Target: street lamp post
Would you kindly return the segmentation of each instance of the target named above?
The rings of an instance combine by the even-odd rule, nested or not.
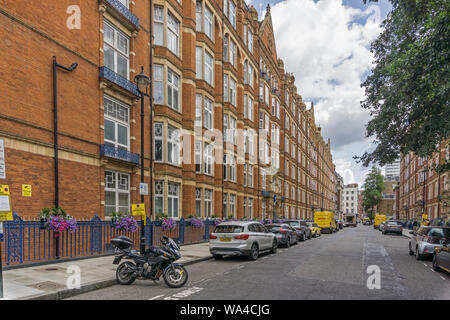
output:
[[[145,67],[141,66],[141,73],[135,76],[135,80],[137,87],[138,91],[141,95],[140,100],[141,98],[141,115],[140,113],[141,119],[141,183],[144,183],[144,96],[148,96],[148,89],[150,82],[150,78],[144,74],[144,68]],[[141,232],[140,251],[142,255],[145,251],[145,231],[144,220],[145,219],[141,218]],[[145,195],[141,194],[141,203],[144,203],[144,196]],[[150,175],[150,184],[152,179]]]
[[[59,178],[58,171],[59,173],[58,165],[59,161],[58,154],[58,106],[57,93],[58,89],[57,84],[57,68],[64,70],[68,72],[75,70],[78,65],[77,63],[73,63],[70,67],[66,67],[57,63],[56,56],[53,56],[52,71],[53,69],[53,93],[54,115],[54,180],[55,196],[54,203],[56,208],[59,208]],[[59,237],[55,237],[55,258],[59,260]]]
[[[324,192],[321,193],[322,197],[322,204],[321,211],[323,211],[323,204],[324,196]]]

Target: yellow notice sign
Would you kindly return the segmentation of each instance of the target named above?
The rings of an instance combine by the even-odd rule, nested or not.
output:
[[[131,205],[132,213],[133,216],[141,216],[141,218],[144,222],[144,225],[146,225],[146,219],[145,208],[145,204],[141,203],[142,204],[133,204]]]
[[[12,212],[10,196],[10,190],[8,185],[0,185],[0,222],[3,221],[9,221],[13,220],[13,216]]]
[[[32,190],[31,185],[26,184],[22,184],[22,196],[25,197],[31,197],[32,195]]]

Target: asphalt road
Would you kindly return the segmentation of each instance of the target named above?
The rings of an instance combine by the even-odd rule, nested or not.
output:
[[[188,266],[189,280],[185,287],[178,289],[167,288],[162,279],[158,282],[137,280],[130,286],[117,285],[70,298],[71,299],[115,299],[154,300],[158,299],[195,300],[219,300],[223,299],[236,300],[263,300],[353,299],[450,299],[450,276],[446,273],[436,272],[431,269],[431,261],[416,261],[414,257],[408,254],[408,238],[397,235],[383,235],[372,227],[360,225],[356,228],[348,227],[334,234],[326,234],[298,244],[288,249],[279,248],[278,254],[265,254],[255,261],[251,261],[243,257],[232,257],[217,261],[211,260]],[[380,272],[379,283],[376,278],[378,271]],[[372,288],[368,288],[368,281]]]

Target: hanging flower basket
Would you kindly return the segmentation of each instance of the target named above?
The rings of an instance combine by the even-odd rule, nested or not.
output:
[[[204,226],[204,224],[202,220],[200,219],[194,218],[193,217],[190,221],[189,225],[195,228],[200,228]]]
[[[42,208],[40,215],[40,229],[51,231],[55,232],[55,237],[59,237],[60,233],[65,231],[74,232],[77,230],[77,221],[72,217],[67,214],[64,209],[60,208],[51,208],[53,209],[46,208]]]
[[[164,231],[171,231],[175,229],[176,227],[176,221],[171,218],[163,218],[161,226],[161,229]]]
[[[117,217],[114,222],[113,227],[118,230],[126,232],[136,232],[138,229],[138,224],[136,219],[132,216],[128,214],[129,215],[125,215],[117,216]]]

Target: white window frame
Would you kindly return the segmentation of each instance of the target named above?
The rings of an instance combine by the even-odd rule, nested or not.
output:
[[[167,101],[167,105],[174,110],[178,112],[180,112],[180,87],[181,77],[175,72],[169,68],[167,68],[167,94],[168,96]]]
[[[167,163],[178,166],[180,165],[180,130],[179,128],[168,125],[167,132]],[[175,136],[171,135],[171,130],[175,135]]]
[[[113,53],[113,60],[114,58],[113,66],[106,66],[114,72],[129,80],[130,62],[129,54],[130,48],[130,38],[122,32],[110,22],[104,18],[104,36],[103,38],[104,62],[106,62],[105,51],[106,53],[106,48],[110,48]],[[126,74],[120,74],[118,68],[118,57],[120,56],[126,60]],[[126,44],[126,51],[120,50],[119,42],[125,40]],[[113,33],[113,37],[112,41],[108,41],[107,32],[108,27]]]
[[[115,196],[115,200],[114,209],[112,212],[130,212],[130,176],[129,174],[111,170],[105,170],[104,180],[105,184],[105,190],[104,188],[105,198],[105,216],[110,216],[110,214],[106,214],[106,207],[112,207],[112,205],[106,205],[106,192],[114,192]],[[124,206],[119,206],[119,194],[128,194],[128,202],[126,210],[123,210]],[[109,184],[107,180],[107,173],[112,173],[114,181],[114,187],[109,187]],[[125,188],[119,188],[119,184],[122,180],[122,178],[125,178],[126,182]]]
[[[180,215],[180,184],[178,183],[168,181],[168,195],[167,199],[168,203],[167,213],[168,217],[175,219],[178,219]],[[174,211],[174,206],[175,202],[177,205],[177,212]],[[172,212],[171,213],[170,208],[172,208]]]
[[[104,144],[111,145],[117,148],[129,151],[130,149],[130,126],[129,122],[130,116],[130,107],[107,95],[104,95],[104,122],[107,121],[114,123],[114,129],[115,141],[106,139],[106,132],[105,130],[104,139]],[[119,129],[119,125],[120,126],[126,129],[126,144],[119,143],[118,133]],[[109,105],[108,100],[110,103],[112,108],[111,113],[108,113]],[[116,115],[111,114],[114,110]],[[103,127],[106,129],[105,122]],[[120,120],[120,117],[125,118]]]

